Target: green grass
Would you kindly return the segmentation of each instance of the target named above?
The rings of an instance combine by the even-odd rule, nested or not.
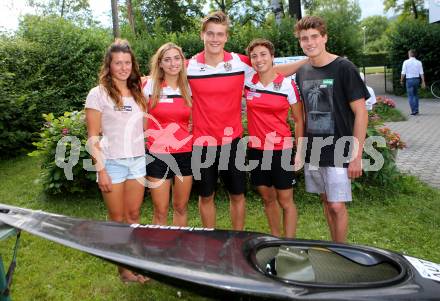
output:
[[[146,285],[124,285],[118,279],[115,266],[81,252],[23,233],[18,254],[18,262],[12,288],[13,301],[28,300],[125,300],[129,301],[142,300],[206,300],[194,293],[172,287],[153,281]],[[350,243],[374,246],[412,255],[436,262],[440,262],[440,195],[439,191],[428,187],[412,177],[405,177],[397,190],[389,190],[385,187],[370,187],[364,191],[355,193],[354,200],[349,206],[350,218],[350,231],[348,239]],[[0,161],[0,202],[13,205],[72,216],[102,220],[106,219],[106,210],[99,194],[94,191],[87,196],[77,197],[73,196],[47,197],[42,193],[41,185],[35,180],[38,176],[38,162],[36,158],[23,157],[7,161]],[[296,201],[299,213],[298,238],[328,240],[329,236],[318,197],[304,192],[304,185],[301,180],[296,189]],[[246,230],[267,232],[268,228],[261,202],[256,193],[248,192]],[[217,196],[218,228],[230,228],[228,202],[224,201],[226,196],[221,190]],[[14,239],[0,240],[0,251],[6,265],[11,258]],[[189,225],[200,226],[196,200],[192,197],[189,208]],[[151,222],[151,200],[147,197],[142,208],[142,223]],[[178,291],[183,292],[181,297],[176,296]]]
[[[368,74],[384,73],[384,66],[375,66],[371,67],[365,67],[365,73]]]

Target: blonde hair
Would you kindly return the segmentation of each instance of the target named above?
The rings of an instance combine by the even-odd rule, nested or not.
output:
[[[151,60],[151,72],[150,76],[153,81],[152,93],[151,98],[149,102],[151,108],[154,108],[159,100],[162,87],[161,86],[165,78],[165,74],[163,70],[160,66],[160,63],[166,51],[172,49],[176,49],[179,53],[182,60],[182,67],[178,75],[177,83],[183,99],[186,101],[187,106],[192,107],[192,101],[187,78],[186,69],[184,65],[184,61],[185,59],[181,48],[173,43],[169,42],[164,44],[158,49],[154,55]]]
[[[201,32],[205,32],[208,24],[211,22],[217,24],[225,25],[226,27],[226,32],[228,32],[230,23],[229,21],[229,17],[222,11],[216,11],[212,12],[204,18],[203,17],[202,23]]]
[[[132,65],[131,73],[127,81],[127,87],[130,91],[136,103],[141,107],[143,111],[147,110],[146,100],[141,90],[141,77],[139,67],[133,52],[127,40],[120,39],[116,39],[108,48],[105,54],[103,62],[101,66],[99,77],[99,82],[106,90],[108,94],[118,108],[122,106],[122,97],[121,92],[114,83],[112,77],[110,70],[110,66],[112,61],[112,54],[121,52],[124,53],[130,53]]]

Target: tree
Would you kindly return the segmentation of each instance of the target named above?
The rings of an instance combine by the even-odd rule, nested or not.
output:
[[[233,24],[237,24],[244,25],[250,22],[255,24],[260,25],[265,22],[267,12],[271,9],[269,3],[271,1],[264,0],[210,0],[210,10],[220,10],[224,12],[228,15],[230,19]],[[281,3],[284,1],[280,0],[281,1],[272,1]],[[281,12],[284,14],[284,11]]]
[[[358,60],[362,51],[362,32],[360,25],[361,9],[355,0],[315,0],[312,7],[308,11],[308,15],[320,15],[327,23],[328,34],[329,38],[327,44],[328,50],[334,53],[342,56],[346,56],[351,60],[355,62]]]
[[[114,38],[119,38],[120,36],[119,22],[118,11],[118,7],[117,0],[111,0],[112,16],[113,32]]]
[[[308,11],[313,11],[317,6],[317,2],[313,0],[302,0],[302,4],[303,4],[305,10]]]
[[[78,22],[84,21],[88,23],[93,23],[93,19],[92,14],[88,0],[27,0],[27,5],[34,8],[37,12],[37,14],[45,16],[52,15],[56,15],[61,17],[67,19]]]
[[[420,17],[420,15],[424,15],[426,18],[426,10],[424,6],[424,0],[383,0],[384,9],[385,11],[389,11],[391,9],[398,13],[401,13],[404,17],[408,16],[412,16],[416,19]]]
[[[161,28],[165,32],[181,32],[188,31],[194,28],[196,23],[195,19],[200,19],[203,15],[202,9],[203,1],[187,0],[133,0],[132,5],[134,20],[136,27],[136,33],[138,34],[145,31],[152,32],[152,29],[156,27]]]
[[[366,52],[380,52],[386,50],[386,33],[390,25],[388,19],[383,16],[371,16],[366,18],[361,21],[361,26],[364,31],[365,43]]]
[[[419,19],[409,19],[404,22],[394,22],[387,34],[389,42],[388,46],[389,54],[389,59],[388,63],[393,67],[393,88],[395,93],[404,94],[404,89],[399,83],[401,69],[403,61],[409,57],[407,53],[409,49],[415,49],[417,53],[417,58],[423,62],[423,67],[426,81],[429,84],[436,79],[440,79],[440,69],[439,65],[440,59],[440,53],[438,50],[438,42],[440,39],[440,27]]]
[[[369,43],[373,41],[378,39],[385,34],[386,30],[389,28],[389,23],[388,19],[384,16],[371,16],[366,18],[361,21],[361,26],[366,28],[365,29],[366,39],[366,43]]]
[[[132,5],[132,1],[130,0],[126,0],[127,17],[130,27],[131,30],[134,35],[135,33],[135,27],[133,11]]]

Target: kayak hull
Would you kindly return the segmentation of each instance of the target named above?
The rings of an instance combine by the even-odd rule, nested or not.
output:
[[[148,276],[173,285],[187,288],[204,295],[231,295],[259,299],[300,300],[438,300],[440,293],[440,282],[423,276],[408,258],[398,253],[371,247],[340,244],[322,241],[304,240],[287,240],[256,232],[219,230],[188,227],[161,227],[153,225],[131,225],[109,222],[88,220],[31,210],[0,204],[0,221],[13,227],[43,238],[93,255],[118,265],[122,265]],[[433,264],[433,273],[438,265]]]

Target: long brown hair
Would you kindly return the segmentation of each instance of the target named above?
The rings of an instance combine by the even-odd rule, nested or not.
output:
[[[159,100],[162,87],[162,83],[165,78],[165,74],[163,70],[160,66],[160,63],[166,51],[172,49],[176,49],[181,57],[182,61],[182,66],[180,71],[178,77],[177,83],[181,94],[187,105],[191,107],[192,103],[186,71],[185,64],[184,60],[185,60],[182,50],[180,47],[173,43],[169,42],[164,44],[158,49],[154,55],[151,60],[151,77],[153,81],[154,85],[153,86],[151,99],[149,100],[151,108],[154,108],[158,101]]]
[[[120,52],[125,53],[130,53],[132,65],[131,73],[127,81],[127,87],[130,91],[136,103],[140,106],[143,111],[147,110],[146,100],[141,90],[141,76],[138,63],[137,62],[133,52],[127,40],[120,39],[116,39],[109,47],[106,52],[100,71],[99,78],[99,82],[106,90],[110,97],[118,107],[122,107],[122,94],[114,83],[112,77],[110,70],[110,65],[112,61],[112,54]]]

